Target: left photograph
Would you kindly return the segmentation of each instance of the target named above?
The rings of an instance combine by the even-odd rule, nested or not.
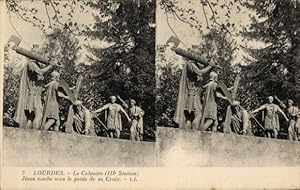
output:
[[[3,166],[94,166],[98,167],[147,166],[155,166],[155,156],[154,151],[155,145],[155,34],[155,0],[144,1],[140,0],[107,0],[81,1],[77,0],[59,1],[54,0],[28,1],[6,0],[5,27],[4,40],[1,48],[4,48],[3,107]]]

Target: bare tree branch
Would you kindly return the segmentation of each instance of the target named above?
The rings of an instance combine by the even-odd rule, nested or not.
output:
[[[203,13],[205,17],[207,28],[210,28],[209,25],[207,17],[205,10],[204,4],[203,4],[201,0],[202,7]]]
[[[47,5],[45,1],[44,4],[46,12],[48,19],[48,20],[50,27],[52,27],[51,20],[49,15]]]
[[[230,32],[228,28],[224,26],[224,23],[223,25],[221,24],[216,20],[215,13],[210,2],[207,0],[204,1],[208,4],[212,14],[212,18],[215,24],[216,24],[220,27],[225,30],[231,35],[236,37],[238,35],[232,34],[232,32]]]
[[[63,24],[63,23],[59,21],[56,7],[55,6],[51,0],[47,1],[49,2],[53,9],[55,14],[54,19],[55,17],[56,22],[57,22],[61,25],[67,28],[70,32],[76,36],[80,36],[80,35],[73,32],[70,28],[71,27],[69,27],[65,24]]]

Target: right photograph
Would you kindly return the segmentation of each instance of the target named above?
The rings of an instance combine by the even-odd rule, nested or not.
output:
[[[158,0],[156,14],[156,112],[157,140],[159,149],[158,165],[163,166],[251,166],[255,167],[282,166],[300,166],[300,108],[300,43],[299,27],[300,19],[300,2],[293,0],[272,0],[268,1],[256,0],[241,1],[237,0],[228,1],[214,0],[187,1],[165,0]]]

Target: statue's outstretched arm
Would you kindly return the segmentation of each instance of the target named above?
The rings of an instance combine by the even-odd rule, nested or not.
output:
[[[265,109],[267,107],[264,105],[260,107],[251,112],[252,114],[256,113]]]
[[[109,105],[107,104],[102,107],[92,112],[95,113],[93,114],[98,113],[104,111],[104,110],[108,109]]]

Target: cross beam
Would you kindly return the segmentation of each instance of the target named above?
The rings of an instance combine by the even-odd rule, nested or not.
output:
[[[232,115],[231,106],[233,103],[233,102],[235,99],[237,91],[237,88],[240,80],[240,76],[236,76],[234,83],[233,89],[231,94],[230,92],[226,86],[222,81],[218,82],[218,88],[219,86],[227,98],[230,104],[227,108],[225,120],[224,125],[224,133],[231,133],[231,117]],[[255,117],[255,116],[250,113],[250,117],[252,117],[256,122],[259,126],[260,127],[264,130],[266,130],[265,129]],[[240,107],[243,109],[244,109],[241,105]]]
[[[230,92],[226,86],[222,81],[217,83],[219,84],[218,85],[221,89],[227,98],[230,104],[227,108],[226,113],[226,115],[224,125],[224,133],[231,133],[231,127],[230,129],[232,113],[231,109],[231,105],[232,105],[234,100],[235,100],[236,95],[238,86],[240,79],[241,79],[239,75],[237,75],[235,79],[233,88],[231,94]]]
[[[70,105],[67,118],[66,125],[66,132],[68,133],[72,133],[73,131],[73,120],[74,114],[73,105],[71,105]],[[79,93],[79,92],[83,78],[82,74],[81,76],[80,74],[77,80],[74,92],[72,93],[71,94],[72,97],[70,99],[70,95],[69,98],[72,103],[73,104],[75,104],[76,99],[77,100]],[[70,89],[69,87],[69,91],[71,91]],[[74,100],[71,100],[72,99]]]
[[[220,68],[222,68],[218,65],[216,65],[210,62],[202,57],[191,51],[180,48],[178,48],[179,43],[180,45],[180,40],[173,36],[172,36],[167,40],[166,44],[171,43],[173,43],[173,47],[171,47],[171,50],[175,52],[177,54],[181,56],[197,62],[201,63],[205,65],[209,65],[214,66]]]

